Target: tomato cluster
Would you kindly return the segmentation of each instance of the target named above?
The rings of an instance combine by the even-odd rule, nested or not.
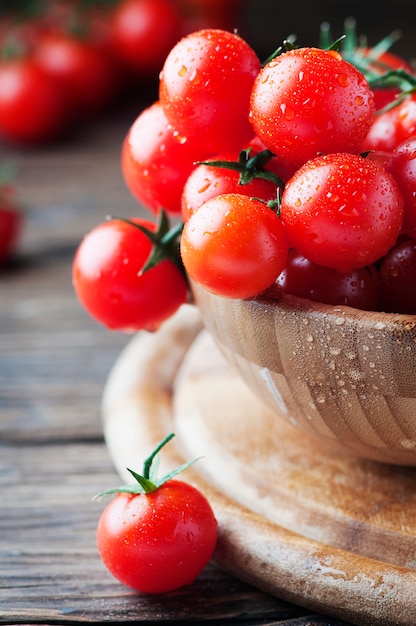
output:
[[[268,289],[269,296],[282,291],[331,304],[343,304],[359,308],[416,313],[416,299],[407,294],[414,292],[416,224],[416,78],[409,65],[390,54],[354,47],[354,54],[335,45],[327,48],[296,47],[289,40],[263,65],[250,45],[236,33],[218,29],[203,29],[185,35],[169,52],[159,75],[159,99],[137,116],[123,142],[121,164],[125,181],[133,196],[152,213],[178,219],[184,228],[170,237],[168,226],[157,244],[163,250],[163,237],[168,237],[170,254],[163,257],[165,265],[177,262],[180,299],[175,300],[175,308],[187,299],[186,282],[189,277],[212,292],[225,297],[252,298]],[[139,319],[136,301],[141,271],[126,279],[128,296],[116,304],[116,319],[110,318],[110,305],[102,297],[96,318],[113,328],[126,329],[121,310],[134,306],[138,322],[127,325],[130,330],[146,327]],[[106,247],[105,263],[116,271],[121,284],[122,264],[132,262],[134,250],[125,251],[129,262]],[[80,296],[89,267],[80,267],[78,254],[74,266],[75,286]],[[169,295],[164,277],[165,295],[155,307],[161,310]],[[82,241],[81,249],[89,245],[91,234]],[[152,329],[164,321],[159,315]],[[105,276],[95,268],[95,276]],[[156,316],[152,305],[150,317]]]
[[[27,0],[24,15],[16,11],[4,16],[0,23],[0,139],[23,144],[39,144],[61,137],[82,120],[90,120],[116,103],[121,96],[137,92],[137,86],[151,80],[156,76],[169,50],[184,34],[196,26],[221,25],[232,28],[235,19],[236,0],[226,0],[224,5],[206,0],[75,0],[51,0],[40,3],[35,0]]]

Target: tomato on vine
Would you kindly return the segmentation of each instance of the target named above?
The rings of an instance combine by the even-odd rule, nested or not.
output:
[[[260,198],[266,202],[276,200],[278,188],[283,188],[284,184],[274,171],[267,168],[274,155],[268,151],[255,152],[251,147],[241,151],[239,155],[220,155],[199,164],[192,172],[186,182],[183,191],[181,200],[182,216],[185,222],[205,201],[213,197],[227,193],[238,193],[252,197]]]
[[[129,587],[142,592],[154,594],[166,593],[192,583],[212,557],[217,542],[217,522],[213,511],[206,497],[197,489],[189,484],[174,478],[194,462],[186,463],[162,478],[157,477],[157,460],[160,449],[174,436],[170,434],[162,441],[145,461],[142,474],[128,470],[136,482],[104,492],[95,497],[115,494],[115,498],[105,508],[100,518],[97,530],[97,544],[102,561],[113,576]]]
[[[256,295],[271,285],[285,266],[288,252],[288,244],[285,229],[275,211],[262,201],[240,194],[232,193],[213,197],[200,206],[185,223],[181,238],[181,255],[186,270],[189,276],[208,290],[218,295],[235,298],[248,298]]]
[[[119,219],[112,219],[97,226],[84,237],[77,250],[73,262],[73,283],[76,295],[88,313],[95,319],[110,329],[128,332],[140,330],[155,330],[183,304],[187,301],[188,290],[187,281],[179,262],[177,232],[175,228],[170,229],[162,215],[158,225],[143,219],[133,218],[129,220]]]

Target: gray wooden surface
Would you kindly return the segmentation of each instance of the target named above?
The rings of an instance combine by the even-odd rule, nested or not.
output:
[[[107,331],[91,320],[78,304],[71,286],[71,262],[81,236],[110,213],[133,215],[141,211],[124,186],[119,167],[121,141],[142,104],[90,126],[67,142],[43,150],[19,150],[0,144],[0,155],[16,163],[19,198],[26,211],[26,224],[16,261],[0,273],[0,624],[145,623],[284,624],[288,626],[341,625],[341,621],[313,614],[255,590],[210,565],[192,586],[161,597],[136,594],[113,579],[101,563],[95,545],[95,529],[103,504],[90,501],[97,492],[119,482],[103,441],[100,413],[100,400],[108,371],[130,337]]]

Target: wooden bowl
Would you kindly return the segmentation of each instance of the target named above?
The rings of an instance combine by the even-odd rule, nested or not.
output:
[[[250,300],[235,300],[216,296],[194,283],[192,289],[204,323],[228,362],[235,367],[252,390],[280,417],[314,436],[330,442],[335,448],[363,458],[399,465],[416,466],[416,316],[368,312],[342,306],[325,305],[286,295],[277,301],[262,297]]]

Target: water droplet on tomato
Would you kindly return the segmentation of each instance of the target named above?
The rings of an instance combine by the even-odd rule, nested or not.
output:
[[[294,109],[286,103],[282,103],[280,106],[281,111],[284,116],[287,120],[292,120],[294,116]]]
[[[349,84],[349,77],[344,73],[340,73],[339,75],[338,73],[337,79],[339,83],[342,87],[347,87]]]

